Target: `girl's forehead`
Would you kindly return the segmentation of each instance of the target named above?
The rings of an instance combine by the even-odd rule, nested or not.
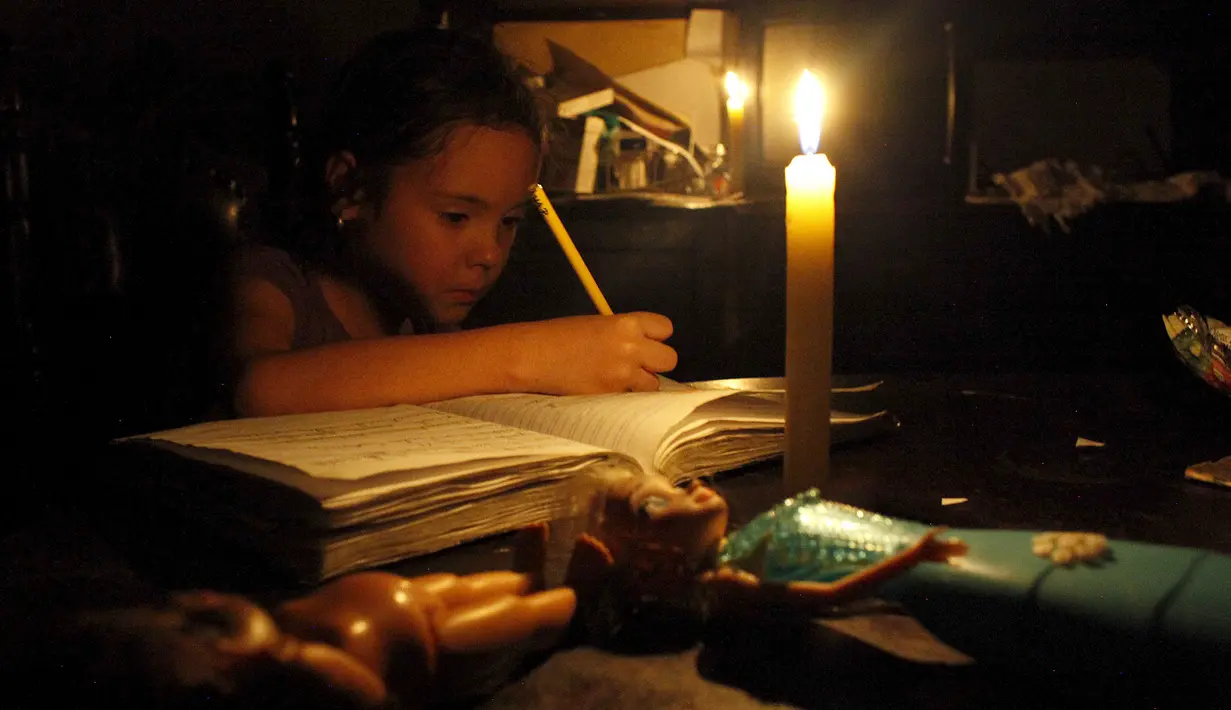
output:
[[[500,182],[508,175],[532,171],[537,167],[538,153],[537,146],[522,130],[514,128],[503,129],[471,125],[463,125],[452,130],[445,139],[443,149],[426,161],[427,176],[432,183],[443,185],[461,181]]]

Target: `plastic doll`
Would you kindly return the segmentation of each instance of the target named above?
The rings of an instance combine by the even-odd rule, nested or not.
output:
[[[511,670],[501,659],[520,660],[528,643],[566,627],[575,609],[575,597],[569,588],[529,594],[532,578],[511,572],[492,572],[461,576],[441,574],[410,578],[379,572],[364,572],[340,578],[312,594],[286,602],[270,612],[245,597],[209,591],[182,592],[161,603],[73,614],[24,642],[4,670],[9,707],[87,707],[102,697],[132,709],[175,707],[332,709],[413,708],[488,692]]]
[[[588,633],[609,638],[642,606],[686,608],[699,603],[703,614],[729,613],[800,621],[867,596],[902,605],[939,639],[978,660],[1069,671],[1122,672],[1171,663],[1214,671],[1231,661],[1231,616],[1224,601],[1231,586],[1231,557],[1204,550],[1113,540],[1091,533],[936,528],[824,500],[815,489],[786,500],[734,531],[726,531],[727,506],[720,496],[697,482],[682,490],[661,480],[627,480],[613,485],[599,507],[591,532],[579,539],[569,570],[569,581],[577,590]]]
[[[856,554],[837,553],[814,558],[811,574],[770,581],[759,564],[779,553],[776,537],[771,536],[739,558],[731,553],[744,547],[745,533],[764,529],[764,515],[742,531],[727,536],[728,507],[721,495],[695,481],[686,488],[677,488],[662,478],[625,478],[610,484],[604,494],[597,496],[589,531],[578,539],[564,581],[577,591],[583,611],[578,617],[588,641],[601,643],[614,641],[637,616],[654,614],[654,626],[675,615],[703,615],[731,605],[748,611],[775,609],[785,606],[803,616],[820,614],[845,602],[868,596],[877,584],[921,562],[946,560],[965,551],[961,541],[940,539],[943,528],[864,543]]]
[[[492,669],[503,669],[498,657],[538,635],[567,627],[577,606],[573,590],[564,588],[529,593],[535,582],[529,575],[500,571],[461,576],[440,573],[410,579],[376,571],[349,575],[323,587],[318,593],[282,604],[273,614],[282,629],[294,636],[340,649],[377,674],[405,706],[485,692],[479,678],[499,682],[502,678],[492,678]]]

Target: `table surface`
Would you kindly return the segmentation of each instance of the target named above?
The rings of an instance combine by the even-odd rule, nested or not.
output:
[[[1118,538],[1200,547],[1231,554],[1231,490],[1184,480],[1186,465],[1231,455],[1231,402],[1177,367],[1176,373],[1116,374],[893,375],[839,378],[854,382],[884,381],[851,408],[884,406],[895,415],[899,426],[883,435],[834,450],[825,496],[887,514],[953,527],[1093,530]],[[1134,707],[1178,698],[1187,685],[1171,676],[1100,680],[1075,686],[1061,670],[1049,677],[960,663],[906,619],[892,617],[819,623],[809,638],[767,639],[761,631],[710,629],[697,636],[628,654],[583,647],[558,650],[484,702],[483,707],[922,707],[1037,707],[1055,692]],[[151,589],[210,587],[243,593],[267,604],[297,592],[240,552],[212,542],[186,555],[179,538],[164,546],[133,521],[133,511],[110,517],[90,514],[69,497],[8,532],[1,546],[9,569],[0,592],[5,609],[33,600],[64,607],[125,601]],[[780,464],[773,463],[721,476],[712,484],[729,499],[736,526],[783,497]],[[437,571],[469,572],[510,567],[510,539],[504,535],[393,566],[407,576]],[[1077,448],[1078,437],[1104,443],[1100,448]],[[942,505],[942,498],[967,498],[962,504]]]

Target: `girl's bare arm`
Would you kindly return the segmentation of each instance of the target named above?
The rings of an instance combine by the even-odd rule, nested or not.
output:
[[[513,392],[565,394],[657,389],[654,373],[668,371],[676,365],[676,352],[662,342],[672,332],[669,319],[649,313],[575,317],[440,334],[396,336],[353,340],[292,351],[294,315],[288,298],[270,283],[254,279],[239,288],[234,353],[242,365],[235,392],[235,408],[241,417],[376,407],[400,403],[421,403],[476,394]]]

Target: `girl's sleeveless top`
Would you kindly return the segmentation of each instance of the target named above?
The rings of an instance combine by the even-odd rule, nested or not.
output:
[[[242,280],[257,278],[269,282],[285,294],[291,303],[295,317],[295,328],[292,348],[297,349],[348,340],[350,336],[326,302],[317,277],[287,252],[270,246],[256,245],[245,248],[239,258],[237,277]]]

